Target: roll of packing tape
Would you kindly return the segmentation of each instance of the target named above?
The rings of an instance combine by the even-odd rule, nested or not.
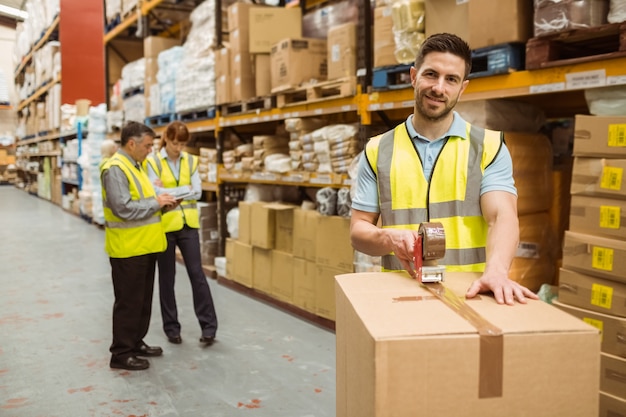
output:
[[[438,222],[429,222],[427,223],[421,223],[418,232],[423,238],[423,260],[429,260],[442,259],[445,254],[445,235],[443,225]]]

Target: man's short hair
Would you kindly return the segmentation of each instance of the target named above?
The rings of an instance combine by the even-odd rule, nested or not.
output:
[[[150,128],[144,124],[134,121],[129,121],[123,126],[121,133],[120,143],[122,147],[126,145],[130,140],[141,139],[144,135],[148,135],[155,139],[156,133]]]
[[[415,64],[415,68],[419,70],[425,59],[425,58],[429,53],[436,52],[450,53],[459,57],[465,61],[465,74],[464,79],[467,79],[471,71],[472,62],[471,57],[471,50],[467,42],[456,35],[448,33],[438,33],[430,36],[422,43],[416,57]]]

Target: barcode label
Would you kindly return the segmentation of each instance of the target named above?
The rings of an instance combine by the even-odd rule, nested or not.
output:
[[[626,146],[626,124],[609,124],[608,141],[608,146],[615,147],[622,147]]]
[[[613,292],[613,288],[611,287],[593,283],[591,290],[591,304],[597,306],[602,307],[607,309],[611,309],[612,304]]]
[[[531,258],[536,259],[540,258],[540,248],[539,244],[531,242],[520,242],[518,245],[515,256],[519,258]]]
[[[592,249],[592,268],[607,271],[613,271],[613,259],[614,253],[613,249],[594,246]]]
[[[620,207],[612,206],[600,206],[599,215],[600,218],[599,225],[602,228],[615,229],[620,229],[620,214],[621,212]]]
[[[604,167],[601,178],[600,187],[604,189],[617,191],[621,190],[621,186],[623,173],[623,169],[615,167]]]

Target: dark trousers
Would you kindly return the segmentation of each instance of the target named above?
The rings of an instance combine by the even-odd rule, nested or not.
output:
[[[181,252],[191,284],[193,298],[194,310],[202,331],[202,336],[215,336],[217,329],[217,319],[211,292],[206,277],[202,268],[198,230],[185,226],[182,230],[166,233],[168,244],[166,251],[158,255],[158,261],[160,302],[164,333],[169,336],[176,336],[180,334],[181,326],[178,320],[175,292],[175,282],[176,260],[175,249],[177,245]]]
[[[120,358],[132,356],[133,350],[139,347],[148,331],[150,321],[153,295],[155,266],[157,259],[157,254],[149,254],[128,258],[109,258],[112,269],[112,277],[115,299],[113,309],[113,339],[110,349],[111,354]]]

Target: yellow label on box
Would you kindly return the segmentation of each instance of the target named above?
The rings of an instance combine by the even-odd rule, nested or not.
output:
[[[623,169],[615,167],[604,167],[601,178],[600,188],[611,190],[621,190],[621,186],[623,173]]]
[[[600,330],[601,339],[603,336],[603,322],[600,320],[593,319],[591,318],[585,317],[584,316],[583,321],[595,327]]]
[[[613,271],[613,261],[614,253],[613,249],[607,248],[598,247],[594,246],[592,249],[592,268],[608,271]]]
[[[620,207],[614,206],[600,206],[599,219],[599,225],[601,228],[620,229]]]
[[[608,146],[618,147],[622,147],[626,146],[626,124],[611,124],[608,128]]]
[[[594,283],[591,289],[591,304],[597,306],[602,307],[607,309],[611,309],[612,304],[613,288],[611,287]]]

